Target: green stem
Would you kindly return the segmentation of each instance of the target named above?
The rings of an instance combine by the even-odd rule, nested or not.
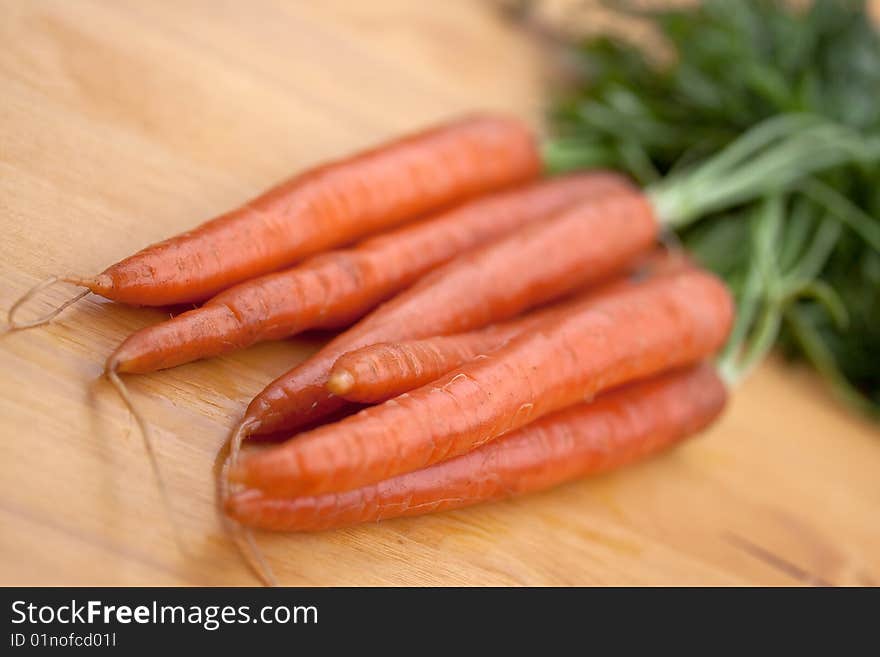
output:
[[[745,353],[739,363],[733,383],[735,383],[749,375],[759,363],[768,355],[775,343],[780,331],[782,316],[779,305],[774,303],[766,303],[753,337],[750,341]]]
[[[723,210],[765,195],[771,190],[784,190],[801,182],[810,175],[847,162],[880,159],[880,142],[863,140],[855,133],[841,126],[795,115],[770,119],[750,130],[713,158],[691,170],[668,178],[650,187],[647,191],[662,224],[675,228],[687,226],[708,213]]]
[[[819,279],[806,282],[799,287],[791,290],[783,300],[786,303],[792,303],[799,299],[810,298],[822,305],[836,325],[838,329],[845,330],[849,324],[849,313],[839,294],[830,285]]]
[[[833,250],[841,233],[841,226],[838,222],[826,217],[822,221],[809,247],[799,260],[792,268],[786,279],[792,281],[806,281],[814,279],[820,272],[825,265]]]
[[[741,164],[760,150],[776,140],[794,135],[819,124],[822,121],[813,115],[803,114],[775,116],[757,125],[701,166],[696,174],[706,178],[711,178],[724,173],[731,168]]]
[[[784,220],[784,198],[777,194],[766,199],[759,207],[758,212],[751,217],[750,233],[754,256],[749,262],[749,267],[743,291],[738,300],[738,310],[733,329],[719,361],[719,370],[727,384],[733,385],[743,378],[769,350],[775,341],[779,330],[779,308],[775,293],[778,279],[777,258]],[[755,327],[755,316],[760,319]]]
[[[814,178],[807,178],[799,186],[805,195],[826,208],[831,215],[846,225],[858,234],[874,249],[880,252],[880,222],[866,213],[844,196],[826,184]]]

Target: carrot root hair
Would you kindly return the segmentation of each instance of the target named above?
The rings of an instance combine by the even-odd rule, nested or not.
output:
[[[252,425],[244,419],[235,428],[218,452],[217,461],[218,465],[217,472],[218,509],[225,529],[240,555],[250,569],[265,586],[275,587],[279,585],[273,571],[258,544],[252,530],[242,525],[225,512],[225,505],[231,494],[232,485],[230,474],[232,467],[237,464],[242,445]]]
[[[142,437],[144,448],[148,456],[159,491],[168,521],[171,527],[175,542],[181,554],[185,556],[187,554],[178,524],[175,520],[169,492],[162,474],[158,458],[147,423],[135,406],[128,390],[115,369],[108,369],[105,373],[107,378],[117,391],[137,425]]]
[[[21,307],[41,291],[59,282],[65,282],[80,286],[85,286],[82,279],[71,276],[66,277],[50,276],[32,287],[16,300],[10,308],[7,315],[7,330],[13,331],[37,327],[48,323],[67,308],[92,292],[88,288],[76,294],[46,314],[26,322],[16,321],[15,316]]]

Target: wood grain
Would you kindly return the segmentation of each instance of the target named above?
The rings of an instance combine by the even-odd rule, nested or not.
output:
[[[507,109],[538,123],[540,107],[540,57],[524,36],[499,20],[486,4],[458,2],[260,2],[3,1],[0,16],[0,308],[48,273],[95,272],[124,255],[240,202],[292,171],[457,112],[478,107]],[[809,374],[772,362],[740,389],[721,424],[677,451],[633,468],[531,497],[442,515],[306,536],[259,536],[282,581],[291,584],[843,584],[880,584],[880,438],[876,428],[838,408]],[[152,423],[188,553],[178,554],[132,420],[101,375],[103,359],[126,334],[162,318],[160,311],[124,308],[89,297],[48,327],[0,337],[0,520],[0,584],[251,584],[255,582],[223,535],[213,507],[212,460],[232,421],[261,386],[317,347],[317,338],[262,345],[231,356],[129,380],[132,392]],[[58,289],[45,295],[44,306],[65,297]]]

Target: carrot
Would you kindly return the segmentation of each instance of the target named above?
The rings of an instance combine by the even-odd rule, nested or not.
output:
[[[376,305],[412,283],[424,273],[464,251],[587,198],[633,188],[619,175],[600,171],[558,178],[479,198],[431,218],[364,241],[356,247],[315,256],[298,267],[243,282],[215,296],[203,306],[132,334],[108,359],[107,369],[122,372],[149,372],[240,349],[260,341],[282,338],[310,328],[336,328],[353,322]]]
[[[720,413],[726,401],[726,389],[712,366],[703,365],[672,372],[644,381],[630,384],[604,394],[591,403],[580,403],[548,416],[456,458],[351,491],[298,498],[274,498],[254,489],[234,494],[226,501],[225,508],[235,521],[256,528],[280,531],[317,531],[363,523],[448,510],[539,491],[582,477],[614,469],[662,450],[707,427]]]
[[[311,495],[354,489],[457,456],[557,410],[591,397],[605,389],[703,359],[722,345],[730,329],[733,313],[732,299],[723,284],[711,274],[697,271],[687,271],[624,289],[563,318],[546,322],[528,334],[520,335],[490,357],[472,361],[432,383],[350,417],[300,435],[282,445],[253,454],[232,465],[229,480],[260,489],[273,496]]]
[[[363,403],[377,403],[429,383],[470,360],[484,356],[524,331],[535,317],[529,317],[467,333],[392,343],[378,343],[345,354],[338,359],[331,370],[326,387],[329,392],[348,401]]]
[[[338,358],[347,352],[375,343],[463,332],[516,316],[524,310],[559,297],[591,281],[596,281],[624,268],[632,259],[652,246],[658,226],[648,201],[637,192],[622,192],[597,200],[583,202],[545,221],[529,224],[500,240],[463,255],[428,274],[415,285],[382,306],[328,344],[307,361],[272,382],[251,403],[234,435],[236,440],[255,433],[272,433],[304,427],[344,407],[345,401],[326,392],[325,386],[330,369]]]
[[[94,277],[70,276],[60,278],[111,299],[135,305],[158,306],[201,301],[232,285],[288,265],[307,256],[473,196],[535,178],[541,167],[535,141],[527,127],[515,119],[490,115],[477,115],[454,121],[308,171],[278,185],[243,206],[177,236],[151,246],[115,264]],[[37,323],[18,324],[10,316],[10,324],[16,329]],[[10,315],[21,306],[17,302]]]
[[[350,401],[362,403],[375,403],[387,400],[431,382],[471,360],[483,356],[500,347],[516,336],[529,331],[543,322],[575,311],[585,303],[592,303],[602,295],[609,294],[642,280],[645,275],[657,276],[679,271],[690,265],[680,254],[665,254],[653,257],[651,262],[643,262],[626,276],[587,292],[516,319],[472,332],[392,343],[379,343],[346,353],[336,361],[328,378],[327,388],[331,393]]]

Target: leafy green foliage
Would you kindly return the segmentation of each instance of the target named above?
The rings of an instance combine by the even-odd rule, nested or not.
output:
[[[844,399],[867,411],[880,412],[880,149],[880,39],[861,0],[818,0],[802,11],[778,0],[708,0],[692,7],[643,11],[625,9],[653,22],[675,52],[671,64],[660,66],[631,44],[600,36],[570,46],[582,74],[570,90],[555,100],[549,118],[555,137],[546,146],[547,165],[556,171],[604,165],[625,170],[648,187],[660,212],[698,259],[727,279],[738,300],[739,321],[722,360],[722,368],[733,380],[747,371],[776,343],[787,355],[808,359]],[[719,153],[743,152],[749,142],[758,147],[736,161]]]

